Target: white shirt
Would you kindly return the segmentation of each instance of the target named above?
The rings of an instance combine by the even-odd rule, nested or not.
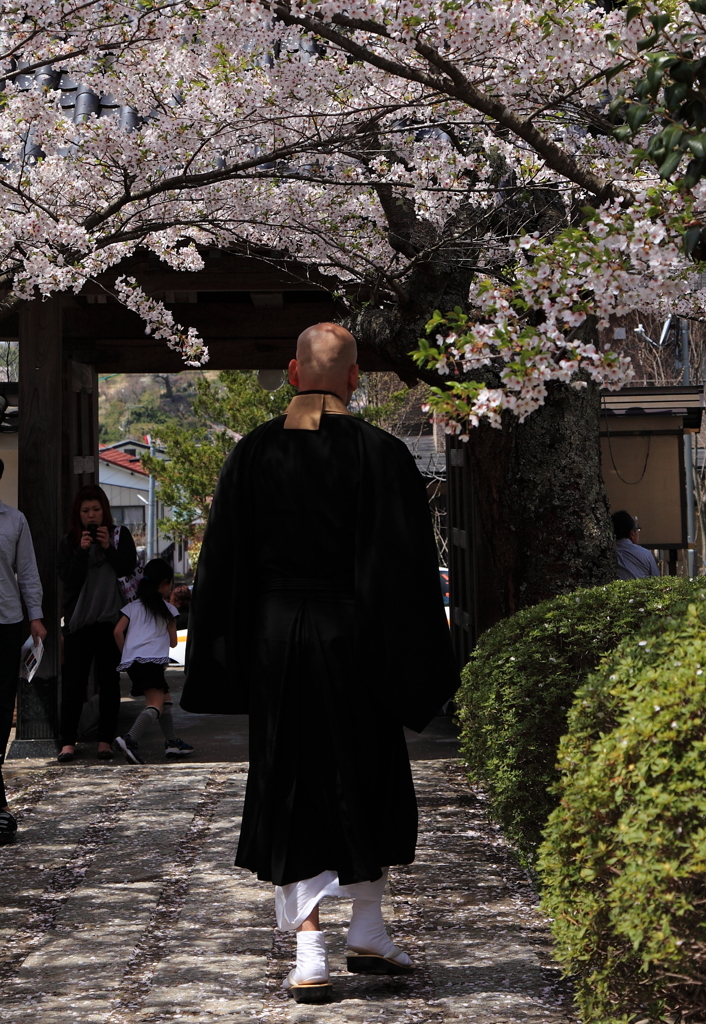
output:
[[[619,569],[618,573],[619,579],[625,581],[633,579],[660,575],[654,557],[647,549],[635,544],[628,538],[622,538],[616,541],[617,556]]]
[[[169,660],[170,640],[167,621],[161,617],[157,618],[144,606],[140,600],[136,600],[123,607],[120,613],[129,619],[121,662],[117,667],[118,671],[126,669],[135,662],[146,663],[168,664]],[[175,619],[178,615],[178,611],[174,606],[165,601],[166,606]]]
[[[18,510],[0,501],[0,624],[11,624],[21,622],[23,617],[22,606],[23,599],[29,620],[42,619],[42,588],[37,568],[31,535],[25,516]]]

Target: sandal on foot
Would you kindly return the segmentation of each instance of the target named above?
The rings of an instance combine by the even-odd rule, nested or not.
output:
[[[0,811],[0,844],[6,844],[14,842],[17,831],[17,822],[11,812],[7,811]]]
[[[67,752],[62,752],[57,755],[57,761],[60,763],[68,763],[74,761],[76,756],[75,752],[65,751]]]
[[[349,950],[347,954],[347,969],[350,973],[395,976],[412,974],[415,969],[413,965],[399,963],[396,959],[403,951],[394,945],[389,956],[385,957],[378,954],[360,951],[360,952]]]
[[[98,760],[112,760],[114,757],[114,752],[111,748],[106,750],[99,750],[96,755]]]
[[[320,1004],[332,1002],[333,988],[329,981],[318,981],[294,983],[292,978],[296,969],[291,972],[281,986],[288,990],[297,1003],[308,1004]]]

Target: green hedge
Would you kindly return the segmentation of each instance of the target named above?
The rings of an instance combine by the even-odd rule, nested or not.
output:
[[[703,1021],[706,1016],[706,606],[703,591],[685,613],[652,622],[652,635],[645,629],[639,641],[630,636],[577,693],[559,755],[563,776],[557,789],[561,801],[549,819],[538,865],[543,885],[543,905],[554,919],[555,955],[573,975],[583,1020],[589,1024],[619,1024],[640,1020],[659,1021],[669,1012],[683,1021]]]
[[[492,815],[500,822],[526,864],[532,865],[546,820],[558,800],[550,791],[557,781],[556,756],[560,738],[566,732],[566,715],[577,689],[606,654],[611,653],[622,639],[636,634],[652,614],[665,614],[675,604],[701,592],[702,584],[681,578],[667,577],[616,583],[560,597],[519,613],[483,634],[464,671],[458,697],[462,752],[470,778],[484,782],[490,793]]]

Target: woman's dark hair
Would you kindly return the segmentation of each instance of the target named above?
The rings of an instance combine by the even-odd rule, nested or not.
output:
[[[167,581],[171,584],[173,577],[173,569],[164,559],[156,558],[146,564],[143,571],[143,578],[138,582],[137,597],[149,612],[156,618],[162,618],[167,622],[171,622],[173,617],[158,590],[160,584]]]
[[[188,586],[184,585],[180,585],[173,589],[169,598],[170,602],[181,611],[188,611],[191,603],[191,592]]]
[[[102,525],[107,527],[109,532],[115,527],[107,495],[99,485],[87,485],[80,489],[74,499],[69,520],[69,534],[75,542],[79,542],[84,529],[80,517],[80,508],[83,503],[90,501],[98,501],[102,507],[103,515],[103,521]]]

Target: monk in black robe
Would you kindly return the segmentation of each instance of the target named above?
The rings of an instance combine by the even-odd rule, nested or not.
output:
[[[284,415],[261,425],[238,443],[223,467],[200,554],[191,611],[183,708],[193,713],[250,714],[250,766],[236,864],[275,884],[278,925],[298,932],[297,966],[285,983],[299,1001],[322,1001],[330,997],[324,934],[319,930],[318,903],[325,894],[354,897],[348,969],[400,974],[411,969],[409,958],[389,940],[379,907],[389,865],[411,863],[415,854],[417,811],[403,724],[420,732],[458,688],[458,677],[440,590],[437,556],[425,485],[404,443],[349,413],[347,405],[359,379],[354,338],[340,326],[323,323],[304,331],[289,369],[290,382],[300,390]]]

